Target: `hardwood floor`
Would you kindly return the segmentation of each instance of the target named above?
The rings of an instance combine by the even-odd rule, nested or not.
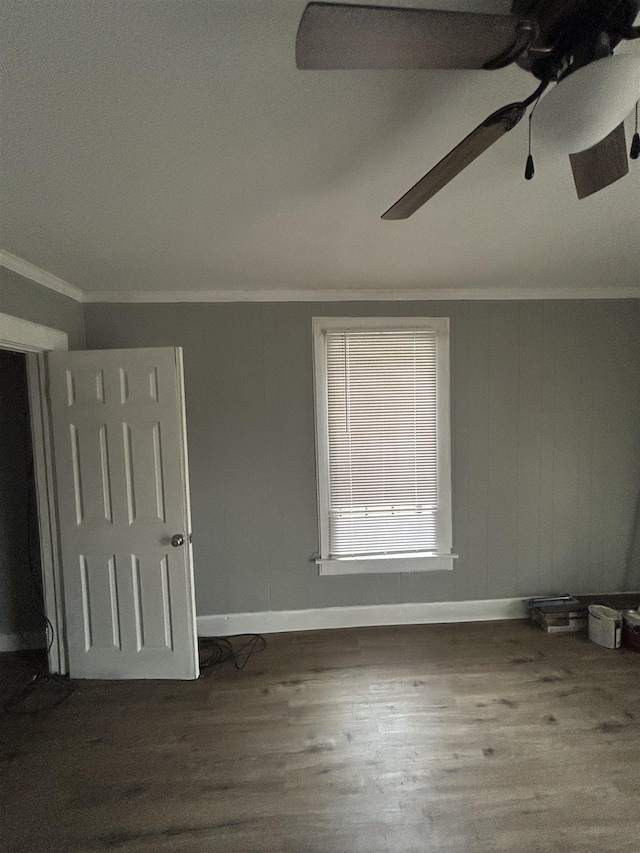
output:
[[[196,682],[83,682],[63,706],[37,717],[2,718],[1,804],[4,851],[78,851],[226,853],[369,853],[524,851],[528,853],[620,853],[637,848],[640,828],[640,655],[630,651],[608,651],[591,644],[584,635],[549,636],[523,622],[508,622],[325,631],[268,636],[268,647],[239,672],[229,667]],[[6,678],[16,659],[0,664]]]

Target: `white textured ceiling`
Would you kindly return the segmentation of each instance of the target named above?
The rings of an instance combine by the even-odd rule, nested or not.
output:
[[[142,291],[328,290],[598,288],[638,287],[639,277],[640,162],[623,181],[582,202],[577,201],[568,161],[547,151],[536,151],[537,177],[525,183],[526,123],[522,123],[408,221],[384,222],[378,216],[477,124],[500,105],[527,96],[536,82],[516,67],[497,72],[300,72],[294,66],[295,31],[305,4],[291,0],[92,0],[33,2],[5,0],[0,6],[2,64],[0,247],[89,292]],[[509,0],[443,0],[406,5],[508,12]]]

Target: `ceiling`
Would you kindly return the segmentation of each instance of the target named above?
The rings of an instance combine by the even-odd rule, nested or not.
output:
[[[624,180],[579,203],[567,159],[536,149],[536,178],[525,183],[526,121],[522,123],[408,221],[382,222],[379,215],[492,110],[530,94],[536,81],[515,67],[498,72],[302,72],[295,69],[294,42],[305,0],[90,0],[3,0],[0,11],[2,90],[0,247],[82,289],[91,298],[201,295],[205,298],[267,298],[353,292],[467,294],[590,291],[606,294],[639,287],[640,160]],[[415,0],[407,5],[508,13],[509,0]]]

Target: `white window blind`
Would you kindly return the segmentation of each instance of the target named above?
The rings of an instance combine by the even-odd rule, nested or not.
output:
[[[327,449],[328,475],[328,533],[330,558],[438,552],[438,465],[437,334],[434,329],[363,329],[325,329]]]

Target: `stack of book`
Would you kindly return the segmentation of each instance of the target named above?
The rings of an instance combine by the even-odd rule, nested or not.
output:
[[[584,629],[587,625],[588,618],[587,605],[570,595],[528,599],[527,605],[531,619],[549,633],[572,632]]]

